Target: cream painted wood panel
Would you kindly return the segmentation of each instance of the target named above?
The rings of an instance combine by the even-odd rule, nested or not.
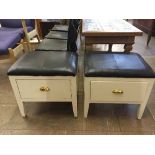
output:
[[[84,116],[86,119],[88,114],[89,108],[89,104],[92,103],[120,103],[118,104],[125,103],[130,103],[139,104],[139,107],[137,113],[137,119],[141,119],[143,114],[150,95],[152,89],[154,84],[154,78],[113,78],[107,77],[109,78],[103,77],[84,77]],[[115,92],[112,91],[115,90]]]
[[[110,81],[91,81],[90,92],[90,96],[91,100],[96,101],[102,101],[107,102],[105,101],[112,102],[118,102],[116,101],[123,102],[140,102],[144,100],[145,95],[148,84],[148,82],[132,82]],[[112,91],[121,91],[121,93],[115,93]]]
[[[16,80],[17,85],[19,90],[20,95],[22,99],[39,99],[47,101],[51,100],[66,99],[71,99],[71,85],[70,80],[46,80],[42,79],[42,80],[37,79],[33,80],[27,79],[29,80]],[[43,87],[50,89],[47,91],[41,91],[40,88]]]
[[[26,113],[24,107],[24,102],[64,102],[69,103],[67,102],[72,102],[72,106],[74,115],[74,117],[77,117],[77,81],[77,77],[69,76],[9,76],[9,80],[10,80],[13,91],[16,98],[19,109],[22,116],[25,117],[26,115]],[[41,87],[41,91],[40,89]]]

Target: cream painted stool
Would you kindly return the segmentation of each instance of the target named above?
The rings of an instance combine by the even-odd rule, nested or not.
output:
[[[138,108],[137,119],[141,119],[151,92],[154,82],[155,74],[151,67],[149,66],[139,54],[133,53],[108,52],[90,52],[85,54],[85,66],[84,89],[84,117],[87,118],[90,103],[105,103],[128,104],[130,103],[135,104],[139,104],[139,110]]]
[[[47,51],[37,51],[35,52],[31,52],[24,55],[12,65],[8,72],[9,77],[12,87],[14,93],[18,104],[21,115],[24,117],[26,116],[24,109],[24,102],[71,102],[72,104],[74,116],[77,117],[77,86],[76,82],[77,62],[77,54],[72,52],[65,52],[59,51],[61,52]]]

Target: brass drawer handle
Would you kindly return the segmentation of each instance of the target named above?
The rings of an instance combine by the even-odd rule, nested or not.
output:
[[[123,94],[123,90],[114,89],[113,91],[112,89],[112,93],[117,94]]]
[[[40,86],[40,91],[43,91],[41,92],[45,91],[46,91],[46,92],[50,90],[48,87],[46,87],[42,86],[41,88]]]

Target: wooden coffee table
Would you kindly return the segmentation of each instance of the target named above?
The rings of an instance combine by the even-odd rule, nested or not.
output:
[[[142,35],[142,31],[132,25],[126,21],[124,20],[116,19],[112,20],[108,20],[104,19],[105,20],[91,19],[86,19],[82,20],[82,34],[85,38],[85,51],[87,45],[98,44],[109,44],[109,48],[108,51],[112,51],[112,45],[115,44],[124,44],[124,52],[129,52],[132,50],[132,46],[135,42],[135,36],[140,36]]]

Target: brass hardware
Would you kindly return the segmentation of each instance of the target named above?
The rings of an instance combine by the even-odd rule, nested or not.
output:
[[[46,91],[49,91],[50,90],[47,86],[46,89]]]
[[[40,91],[44,92],[42,91],[47,91],[51,90],[47,87],[42,86],[41,88],[40,86]]]
[[[123,90],[119,90],[115,89],[111,91],[113,92],[111,93],[119,94],[123,94]]]

